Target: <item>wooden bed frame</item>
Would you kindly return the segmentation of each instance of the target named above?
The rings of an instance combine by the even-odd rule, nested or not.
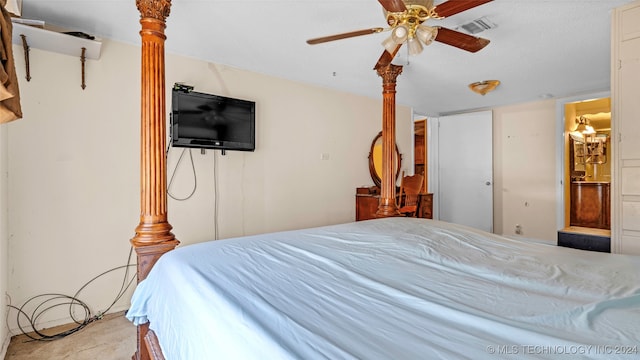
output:
[[[164,49],[166,20],[170,12],[171,0],[136,0],[136,5],[140,13],[141,35],[141,170],[140,174],[141,200],[140,222],[135,231],[135,235],[130,241],[137,254],[137,277],[139,282],[144,279],[160,256],[176,247],[180,243],[171,231],[172,227],[168,222],[167,211],[166,178],[166,106],[165,67]],[[384,51],[374,69],[383,80],[383,110],[382,119],[383,159],[380,203],[376,217],[400,216],[395,201],[395,179],[393,165],[393,159],[395,147],[395,96],[396,78],[402,71],[402,67],[390,63],[399,47],[393,54]],[[137,327],[137,350],[131,359],[138,360],[164,360],[156,335],[149,330],[148,323]]]

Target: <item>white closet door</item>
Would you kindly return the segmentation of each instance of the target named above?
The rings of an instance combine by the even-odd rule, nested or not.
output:
[[[492,232],[493,228],[493,198],[492,111],[487,111],[439,117],[438,142],[438,164],[439,184],[438,194],[439,220],[466,225],[479,229]]]

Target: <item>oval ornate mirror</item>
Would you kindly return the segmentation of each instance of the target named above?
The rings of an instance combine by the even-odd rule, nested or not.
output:
[[[372,179],[376,186],[381,187],[382,169],[382,132],[379,132],[373,140],[371,145],[371,149],[369,155],[369,168]],[[396,170],[395,179],[397,180],[400,173],[401,165],[401,155],[396,144],[395,148],[394,161],[395,166]]]

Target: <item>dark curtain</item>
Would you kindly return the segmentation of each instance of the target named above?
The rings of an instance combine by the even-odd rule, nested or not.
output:
[[[5,7],[7,0],[0,0],[0,8],[2,15],[0,18],[0,60],[1,64],[0,69],[0,124],[8,122],[22,118],[22,112],[20,103],[19,88],[15,68],[15,64],[12,49],[12,26],[11,17]]]

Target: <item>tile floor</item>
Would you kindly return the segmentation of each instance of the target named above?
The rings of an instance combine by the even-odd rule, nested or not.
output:
[[[88,325],[83,329],[73,334],[58,340],[50,341],[31,341],[26,335],[17,335],[12,338],[4,360],[119,360],[130,359],[136,349],[136,328],[124,316],[124,312],[107,315],[103,319]]]

